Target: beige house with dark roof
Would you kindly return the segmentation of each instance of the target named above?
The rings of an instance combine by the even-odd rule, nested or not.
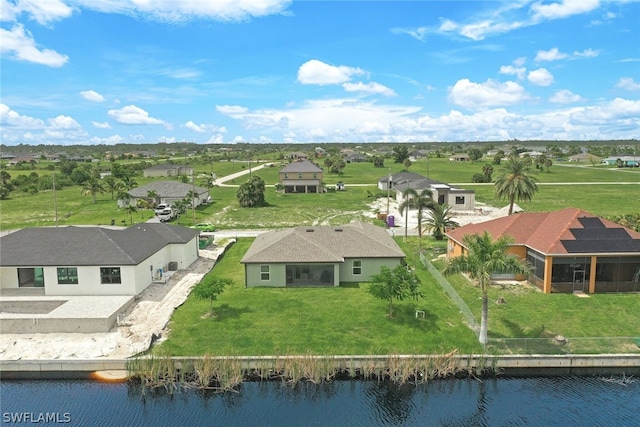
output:
[[[323,170],[315,164],[307,160],[290,163],[279,171],[279,181],[284,188],[284,193],[319,193],[324,191],[323,176]]]
[[[362,222],[355,222],[341,226],[304,226],[265,233],[258,236],[241,261],[245,268],[245,287],[259,287],[339,286],[340,282],[365,282],[370,280],[371,275],[378,274],[381,266],[392,268],[401,263],[405,255],[385,229]]]

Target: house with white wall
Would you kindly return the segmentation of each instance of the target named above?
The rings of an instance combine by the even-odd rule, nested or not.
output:
[[[45,295],[137,295],[154,281],[161,280],[167,271],[188,268],[198,257],[198,230],[185,227],[160,223],[142,223],[119,229],[94,226],[43,227],[22,229],[0,237],[0,289],[12,289],[42,287]]]

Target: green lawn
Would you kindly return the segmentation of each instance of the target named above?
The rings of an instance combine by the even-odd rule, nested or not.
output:
[[[419,301],[409,300],[395,304],[396,316],[392,319],[386,318],[387,302],[374,298],[366,292],[367,284],[357,284],[331,288],[243,288],[243,269],[239,267],[239,261],[251,244],[252,239],[240,239],[215,267],[212,274],[231,278],[237,283],[222,294],[214,306],[217,318],[202,318],[209,308],[209,302],[190,297],[173,315],[169,327],[171,331],[168,339],[153,351],[159,354],[186,355],[216,355],[352,354],[441,353],[457,349],[462,352],[473,352],[479,349],[475,335],[465,325],[456,308],[424,270],[417,270],[426,298]],[[416,319],[415,309],[426,311],[426,318]]]
[[[210,273],[233,279],[235,284],[223,292],[214,306],[217,317],[202,316],[209,311],[209,302],[195,299],[192,295],[176,310],[169,325],[170,333],[167,340],[153,350],[157,354],[184,355],[239,355],[342,354],[443,353],[456,349],[462,353],[481,351],[475,335],[466,325],[458,309],[421,265],[415,266],[425,298],[419,301],[408,300],[395,304],[396,318],[386,318],[387,303],[374,298],[366,292],[368,284],[363,283],[332,288],[243,288],[244,274],[239,262],[253,240],[240,238]],[[489,338],[549,338],[560,335],[572,338],[591,337],[632,337],[638,335],[637,315],[640,311],[640,298],[636,295],[603,294],[580,298],[570,294],[544,294],[531,286],[493,286],[490,291]],[[481,308],[481,292],[460,275],[449,277],[449,281],[470,308],[479,324]],[[401,238],[396,239],[408,255],[407,262],[414,266],[419,240],[414,237],[403,243]],[[588,341],[583,352],[613,350],[609,338],[600,349],[595,341]],[[422,245],[427,248],[443,244],[426,237]],[[415,319],[415,310],[425,310],[426,319]],[[619,351],[639,351],[624,342]],[[544,352],[556,352],[551,343],[546,340]],[[501,305],[495,303],[502,296],[507,304]]]

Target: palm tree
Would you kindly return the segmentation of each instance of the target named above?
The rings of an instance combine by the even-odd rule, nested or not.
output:
[[[106,176],[103,180],[105,184],[105,190],[111,193],[111,198],[113,201],[114,195],[114,191],[115,193],[118,189],[118,185],[116,179],[112,176]]]
[[[158,193],[154,190],[150,190],[148,191],[147,192],[147,197],[150,199],[153,206],[156,206],[158,201]]]
[[[133,213],[137,212],[137,209],[135,205],[131,204],[130,204],[125,207],[125,212],[128,212],[130,216],[130,224],[132,224],[132,217]]]
[[[136,182],[131,176],[127,175],[124,175],[120,181],[124,186],[126,190],[130,190],[138,186],[137,180]]]
[[[191,190],[187,193],[186,198],[190,200],[191,210],[192,210],[193,222],[195,225],[195,199],[199,199],[198,195],[195,191]]]
[[[496,199],[509,199],[509,215],[513,214],[513,207],[515,200],[522,201],[530,201],[538,189],[535,179],[527,174],[532,162],[530,157],[525,157],[509,156],[503,167],[503,172],[494,180],[494,190]]]
[[[96,202],[96,193],[104,193],[104,188],[98,180],[94,179],[89,179],[83,183],[82,192],[83,195],[91,195],[93,200],[94,205]]]
[[[482,293],[482,310],[479,342],[484,345],[487,343],[488,319],[488,290],[491,283],[491,275],[495,273],[506,273],[527,274],[529,270],[526,262],[515,255],[505,253],[511,242],[509,237],[503,236],[494,242],[486,230],[482,236],[476,234],[464,236],[463,240],[466,250],[462,255],[448,260],[443,271],[444,274],[467,273],[473,281],[480,286]]]
[[[401,215],[404,210],[405,228],[404,237],[403,242],[407,240],[408,223],[409,209],[414,207],[414,199],[418,194],[414,189],[410,188],[406,188],[403,193],[404,201],[399,205],[399,210],[401,213]]]
[[[422,228],[425,232],[431,232],[436,240],[443,240],[446,232],[449,229],[455,228],[460,225],[452,219],[452,207],[444,204],[435,204],[430,208],[430,216],[424,219],[420,224]]]

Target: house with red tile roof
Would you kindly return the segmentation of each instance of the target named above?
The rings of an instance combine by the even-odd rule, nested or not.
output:
[[[480,223],[466,225],[448,232],[448,257],[455,257],[463,254],[466,249],[463,240],[466,235],[488,233],[495,239],[505,236],[510,236],[513,242],[509,251],[527,260],[531,267],[530,281],[546,293],[559,292],[581,292],[592,293],[615,292],[640,292],[640,233],[634,231],[580,209],[574,208],[568,208],[551,212],[524,212]]]

